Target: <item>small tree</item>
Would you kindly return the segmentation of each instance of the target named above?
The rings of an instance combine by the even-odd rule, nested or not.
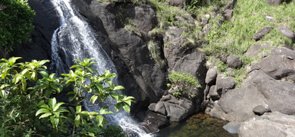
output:
[[[30,33],[32,32],[33,28],[33,21],[34,13],[32,9],[28,6],[27,0],[1,0],[0,3],[0,53],[5,56],[10,52],[17,46],[21,44],[23,42],[29,39]]]

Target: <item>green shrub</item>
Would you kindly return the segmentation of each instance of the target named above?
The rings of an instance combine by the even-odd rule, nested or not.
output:
[[[173,94],[176,97],[181,97],[183,96],[191,98],[195,96],[195,93],[193,93],[192,94],[191,89],[196,89],[200,87],[202,87],[201,86],[195,76],[192,75],[187,73],[181,72],[179,72],[173,71],[169,73],[168,78],[171,83],[171,89],[173,90]]]
[[[112,80],[116,75],[107,71],[103,74],[99,76],[95,75],[91,67],[93,63],[89,58],[72,66],[70,72],[59,77],[54,74],[48,74],[44,65],[47,61],[36,61],[21,63],[15,63],[20,58],[11,58],[9,59],[1,59],[0,64],[0,136],[85,136],[97,136],[104,135],[106,131],[105,129],[106,123],[104,115],[113,113],[108,106],[102,106],[98,112],[91,112],[85,111],[82,107],[82,102],[86,96],[82,95],[86,92],[91,94],[90,103],[100,102],[104,102],[109,96],[116,100],[115,108],[118,110],[123,109],[129,112],[131,103],[133,98],[119,94],[118,91],[123,89],[123,87],[113,84]],[[55,98],[63,94],[63,101]]]

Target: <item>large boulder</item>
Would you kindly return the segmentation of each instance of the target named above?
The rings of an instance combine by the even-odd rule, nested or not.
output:
[[[252,118],[252,119],[245,121],[247,122],[242,123],[239,129],[239,137],[294,137],[295,135],[295,116],[291,116],[276,112],[274,113],[266,114],[261,117]]]
[[[207,71],[205,81],[206,84],[209,85],[215,84],[217,75],[217,68],[213,67],[215,68],[211,68]]]
[[[163,96],[161,100],[157,103],[156,104],[152,104],[149,106],[149,110],[153,112],[155,112],[159,114],[166,115],[169,119],[171,121],[178,122],[186,118],[194,112],[194,106],[193,102],[187,99],[183,98],[178,99],[171,95],[165,95],[167,96]]]
[[[265,58],[264,58],[258,63],[254,65],[253,65],[251,70],[261,70],[272,77],[276,79],[279,79],[291,77],[294,75],[295,75],[295,51],[284,47],[280,48],[273,49],[270,55]]]
[[[154,133],[159,132],[159,129],[165,126],[170,123],[169,122],[167,116],[162,115],[151,111],[147,111],[146,114],[146,115],[142,123],[141,124],[144,130],[149,133]]]
[[[216,89],[217,91],[220,95],[225,93],[229,90],[234,88],[236,84],[235,83],[234,79],[232,77],[228,77],[223,75],[219,75],[217,76],[216,85]]]

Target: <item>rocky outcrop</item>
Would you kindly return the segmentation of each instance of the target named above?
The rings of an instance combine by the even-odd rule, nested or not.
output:
[[[90,23],[100,35],[105,36],[103,41],[109,44],[103,44],[106,50],[111,56],[117,68],[120,80],[126,88],[126,93],[133,96],[137,99],[137,103],[141,106],[147,106],[149,102],[157,101],[163,95],[166,81],[166,69],[157,64],[151,57],[147,44],[149,39],[147,33],[156,25],[156,15],[154,10],[148,5],[135,5],[131,3],[125,2],[104,3],[93,0],[84,1],[75,0],[73,1],[81,14],[88,18]]]
[[[237,88],[229,91],[221,96],[220,100],[215,103],[212,109],[207,108],[207,113],[218,117],[224,119],[232,121],[244,121],[258,114],[267,112],[272,111],[278,111],[285,114],[291,115],[295,115],[295,108],[293,107],[295,104],[295,87],[294,82],[290,78],[293,74],[295,63],[292,59],[295,54],[293,50],[286,48],[275,48],[269,56],[263,59],[252,67],[252,71],[248,74],[248,78],[244,81],[240,88]],[[258,106],[266,108],[264,110],[257,108]]]
[[[239,129],[239,136],[242,137],[291,137],[295,136],[295,116],[291,116],[287,115],[277,112],[273,113],[267,114],[260,117],[256,117],[246,121],[247,122],[242,123]]]

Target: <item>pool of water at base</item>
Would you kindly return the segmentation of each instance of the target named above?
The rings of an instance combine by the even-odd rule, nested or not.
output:
[[[231,134],[224,130],[223,127],[227,122],[210,116],[205,114],[196,114],[191,117],[185,121],[180,123],[172,123],[170,126],[163,129],[157,134],[157,137],[238,137],[238,135],[236,134]]]

